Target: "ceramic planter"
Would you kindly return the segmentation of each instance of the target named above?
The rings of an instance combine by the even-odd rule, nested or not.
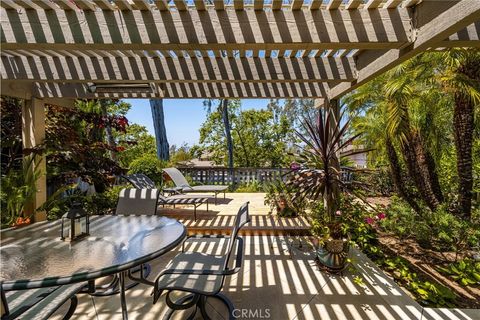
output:
[[[317,259],[320,265],[320,267],[324,267],[328,271],[333,273],[337,273],[343,271],[347,266],[350,247],[350,243],[349,239],[328,239],[327,241],[318,247],[316,251]]]

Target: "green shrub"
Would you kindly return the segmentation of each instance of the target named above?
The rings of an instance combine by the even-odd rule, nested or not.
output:
[[[294,217],[299,215],[305,213],[306,205],[306,201],[303,199],[292,199],[296,191],[295,187],[291,185],[287,185],[281,180],[277,180],[270,183],[264,184],[264,190],[266,194],[264,200],[264,204],[269,206],[272,211],[276,210],[278,216],[283,217]]]
[[[255,180],[244,183],[242,183],[236,188],[235,192],[244,193],[252,193],[259,192],[263,191],[263,187],[261,183],[256,180]]]
[[[156,185],[162,185],[162,178],[163,174],[162,169],[166,167],[167,163],[158,159],[155,155],[150,154],[146,154],[141,157],[136,159],[131,162],[128,173],[131,174],[138,173],[142,173],[148,176],[152,180],[154,181]]]
[[[474,246],[480,241],[480,231],[478,218],[474,212],[471,221],[466,221],[449,212],[446,206],[440,206],[437,210],[433,212],[425,208],[419,214],[413,211],[409,205],[399,198],[393,197],[391,203],[387,208],[386,220],[381,221],[380,226],[386,231],[394,234],[401,238],[412,237],[423,247],[430,248],[440,251],[461,251]]]
[[[112,214],[115,210],[118,201],[119,193],[121,189],[125,188],[125,186],[115,186],[108,189],[102,193],[97,193],[91,196],[90,203],[90,209],[93,214]]]
[[[56,191],[38,210],[45,210],[47,213],[47,218],[50,220],[58,219],[69,210],[73,203],[80,203],[85,210],[91,215],[97,215],[112,214],[116,207],[120,190],[125,186],[116,186],[106,189],[105,192],[88,195],[84,192],[80,191],[75,184],[65,186]]]
[[[476,286],[480,285],[480,261],[475,261],[472,259],[467,258],[451,264],[446,267],[438,267],[438,270],[444,274],[445,274],[457,282],[464,286]]]
[[[387,231],[391,232],[401,238],[406,238],[411,236],[415,234],[418,221],[417,220],[417,215],[406,202],[395,196],[391,198],[391,204],[386,208],[387,213],[386,218],[380,223],[381,227]]]

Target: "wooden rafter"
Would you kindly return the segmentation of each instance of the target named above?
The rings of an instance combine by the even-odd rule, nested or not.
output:
[[[328,2],[327,9],[329,10],[338,9],[342,3],[342,0],[331,0]]]
[[[188,50],[193,49],[233,49],[295,49],[385,49],[402,47],[411,39],[410,17],[407,9],[399,8],[393,13],[386,9],[362,10],[352,13],[345,10],[304,10],[301,19],[293,11],[261,11],[247,10],[240,12],[233,10],[224,10],[220,16],[213,8],[208,8],[200,15],[190,10],[183,12],[169,11],[167,15],[157,11],[130,11],[127,15],[117,11],[107,15],[101,11],[72,11],[67,17],[64,11],[56,11],[48,10],[37,18],[42,28],[31,24],[29,17],[17,12],[2,15],[1,25],[5,36],[2,40],[2,47],[9,50],[18,47],[38,48],[47,47],[61,49],[70,48],[108,50],[113,46],[120,49],[168,49]],[[81,28],[72,28],[72,24],[85,26]],[[199,21],[193,24],[188,21]]]
[[[69,81],[78,82],[115,80],[133,82],[199,81],[214,82],[262,82],[293,81],[299,82],[344,81],[353,81],[355,77],[355,66],[352,58],[314,58],[302,57],[294,58],[295,53],[289,58],[271,58],[259,57],[259,51],[253,50],[253,58],[233,58],[230,50],[230,57],[226,57],[226,53],[219,54],[218,58],[209,57],[199,58],[190,56],[186,58],[184,52],[180,51],[166,53],[162,52],[166,58],[152,58],[146,57],[143,51],[124,50],[117,52],[125,54],[116,58],[100,58],[96,56],[87,56],[88,52],[84,51],[75,51],[82,54],[81,58],[75,59],[59,56],[47,58],[43,57],[35,57],[38,52],[27,51],[31,59],[27,61],[22,58],[12,58],[8,56],[2,55],[1,60],[1,74],[3,79],[12,79],[34,81]],[[169,58],[174,53],[177,58]]]
[[[151,10],[151,6],[148,2],[148,0],[133,0],[133,3],[137,9],[142,10]]]
[[[383,7],[386,8],[390,9],[397,8],[402,2],[402,0],[388,0],[384,5]]]
[[[424,25],[419,28],[417,38],[410,46],[400,49],[393,49],[389,50],[385,53],[373,52],[365,52],[357,56],[358,79],[352,83],[342,83],[335,86],[329,91],[329,99],[335,99],[351,91],[370,80],[376,76],[396,66],[417,54],[430,48],[436,46],[451,35],[480,21],[480,2],[476,0],[463,0],[453,5],[445,4],[447,7]]]
[[[22,87],[33,88],[30,95],[41,98],[78,98],[82,99],[101,98],[203,98],[207,97],[212,98],[240,98],[244,97],[257,98],[287,98],[291,97],[306,98],[320,98],[325,97],[325,88],[319,83],[312,82],[303,84],[299,83],[196,83],[157,83],[151,84],[152,92],[148,93],[130,93],[126,92],[108,93],[92,93],[89,88],[89,84],[69,83],[56,83],[50,82],[27,84],[16,81],[2,81],[2,87],[9,88]]]
[[[92,0],[97,6],[103,10],[113,10],[116,8],[107,0]]]
[[[363,0],[349,0],[345,7],[347,10],[351,10],[356,9],[363,3]]]

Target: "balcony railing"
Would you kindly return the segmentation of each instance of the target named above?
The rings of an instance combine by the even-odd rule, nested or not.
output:
[[[231,169],[222,167],[180,167],[179,169],[184,175],[188,175],[194,183],[211,184],[238,184],[247,183],[255,181],[262,183],[271,182],[281,178],[286,173],[291,170],[287,168],[235,168]]]

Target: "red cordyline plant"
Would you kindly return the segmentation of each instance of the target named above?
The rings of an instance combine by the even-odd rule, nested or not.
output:
[[[348,131],[350,120],[346,120],[342,126],[341,121],[343,112],[337,120],[332,110],[328,109],[327,110],[318,112],[318,116],[315,120],[307,119],[302,124],[305,134],[296,131],[297,136],[303,142],[304,146],[298,146],[302,151],[297,155],[297,162],[301,165],[301,169],[295,171],[287,183],[294,184],[297,188],[297,192],[294,198],[306,198],[314,200],[321,198],[323,199],[325,211],[331,223],[335,222],[339,201],[340,191],[355,194],[359,194],[353,190],[364,188],[365,184],[350,179],[354,171],[359,171],[358,169],[350,168],[340,168],[340,151],[353,142],[360,134],[348,136]],[[342,157],[368,152],[363,149],[361,150],[353,150],[349,152],[342,152]]]

